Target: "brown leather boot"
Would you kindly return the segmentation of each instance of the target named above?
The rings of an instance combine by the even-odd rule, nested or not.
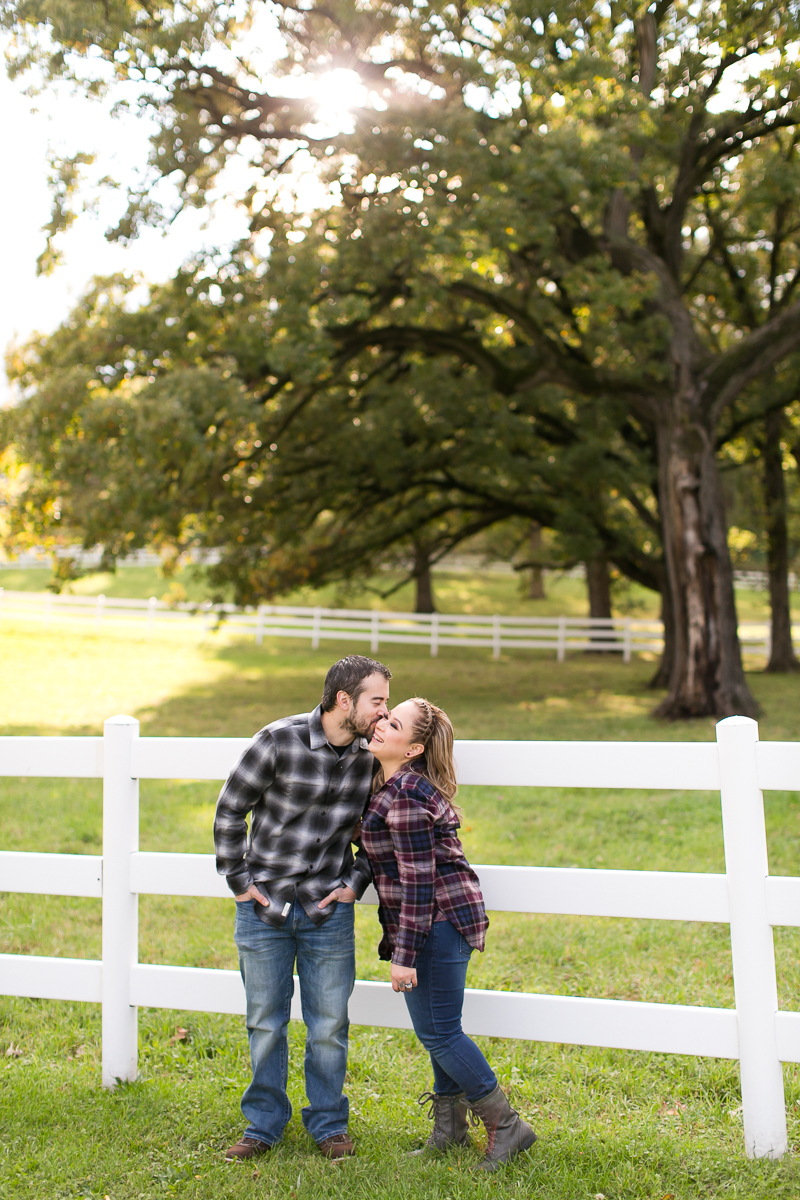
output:
[[[481,1120],[487,1130],[488,1138],[486,1156],[477,1168],[491,1172],[508,1162],[521,1152],[530,1148],[536,1140],[536,1135],[532,1129],[510,1105],[506,1097],[498,1085],[494,1091],[480,1100],[469,1104],[471,1112]]]
[[[418,1150],[412,1151],[411,1155],[418,1155],[435,1150],[443,1151],[453,1146],[469,1145],[468,1122],[467,1118],[468,1108],[465,1094],[441,1095],[431,1092],[421,1095],[418,1102],[422,1106],[429,1104],[428,1117],[434,1121],[433,1129],[425,1145]]]
[[[323,1155],[330,1160],[336,1160],[355,1155],[354,1144],[347,1133],[338,1133],[317,1143],[318,1148]]]
[[[227,1149],[225,1156],[225,1162],[240,1162],[249,1160],[267,1153],[271,1148],[270,1144],[257,1139],[243,1137],[239,1142]]]

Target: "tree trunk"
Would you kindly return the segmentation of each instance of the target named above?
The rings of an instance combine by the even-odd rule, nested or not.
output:
[[[415,611],[421,613],[432,613],[436,611],[434,599],[430,566],[428,556],[423,549],[416,547],[414,561],[414,577],[416,585],[416,598]]]
[[[609,568],[608,561],[605,556],[599,554],[586,562],[586,572],[590,612],[590,618],[611,618],[611,601]]]
[[[675,649],[675,639],[674,616],[669,583],[665,572],[660,594],[661,598],[661,611],[660,616],[663,627],[663,649],[661,659],[655,674],[649,681],[648,687],[654,689],[668,688],[674,667]]]
[[[732,569],[727,543],[727,527],[719,472],[716,460],[713,432],[695,414],[697,405],[678,397],[669,416],[658,427],[659,475],[665,557],[673,607],[674,654],[668,694],[655,713],[673,719],[706,716],[757,715],[758,708],[745,679],[738,636]]]
[[[611,599],[609,566],[607,558],[603,555],[597,555],[586,561],[586,574],[590,613],[590,618],[611,618]],[[589,640],[608,645],[607,630],[603,630],[604,637],[598,636],[599,631],[592,631]]]
[[[766,671],[776,673],[788,673],[800,670],[800,664],[795,656],[792,643],[790,601],[788,581],[788,541],[786,495],[781,440],[784,414],[779,410],[768,414],[765,421],[764,464],[763,480],[768,548],[768,566],[771,615],[771,652]]]
[[[529,599],[546,599],[542,567],[538,566],[532,566],[529,588]],[[538,521],[532,521],[530,529],[530,557],[534,563],[541,558],[542,546],[542,528]]]

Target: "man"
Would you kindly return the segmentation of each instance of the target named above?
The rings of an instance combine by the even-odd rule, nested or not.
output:
[[[305,1074],[308,1105],[302,1111],[303,1123],[325,1157],[336,1160],[355,1153],[347,1132],[349,1104],[343,1093],[348,1044],[348,1001],[355,981],[354,904],[370,883],[371,870],[362,850],[354,857],[350,842],[368,800],[375,762],[367,747],[378,720],[386,716],[391,672],[381,663],[360,655],[349,655],[328,670],[321,703],[313,712],[280,719],[261,729],[232,771],[219,796],[214,825],[217,871],[225,876],[236,900],[235,937],[247,1001],[247,1021],[253,1077],[242,1098],[242,1110],[249,1124],[240,1141],[225,1152],[228,1162],[245,1161],[265,1153],[280,1140],[292,1113],[286,1090],[288,1070],[287,1032],[296,960],[306,1029]],[[245,821],[252,814],[249,841]]]

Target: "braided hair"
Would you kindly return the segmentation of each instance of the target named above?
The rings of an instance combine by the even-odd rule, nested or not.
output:
[[[457,792],[455,765],[453,755],[454,731],[451,721],[443,710],[422,697],[412,698],[418,714],[413,726],[412,739],[424,745],[424,752],[414,763],[414,769],[427,778],[448,801],[452,802]]]

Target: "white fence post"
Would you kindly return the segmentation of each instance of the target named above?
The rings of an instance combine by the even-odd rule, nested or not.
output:
[[[156,611],[157,601],[156,596],[151,596],[148,601],[147,622],[147,632],[148,638],[151,634]]]
[[[139,780],[132,778],[131,753],[133,739],[139,736],[139,721],[123,715],[107,719],[104,724],[103,823],[102,976],[102,1085],[113,1089],[118,1081],[133,1080],[137,1076],[138,1009],[130,1004],[130,974],[138,959],[138,897],[130,891],[130,855],[139,848]]]
[[[501,632],[500,619],[499,615],[494,615],[493,620],[493,659],[499,660],[501,652]]]
[[[435,612],[431,618],[431,630],[430,653],[431,657],[437,657],[439,644],[439,614]]]
[[[557,648],[557,662],[563,662],[565,657],[566,627],[566,618],[561,615],[558,619]]]
[[[623,661],[630,664],[631,658],[632,640],[631,621],[631,617],[626,617],[624,625],[623,652]]]
[[[263,605],[259,605],[257,611],[257,619],[255,640],[255,644],[259,646],[263,644],[264,626],[264,614],[265,610]]]
[[[313,614],[312,637],[311,649],[318,649],[320,640],[321,616],[321,609],[315,606]]]
[[[758,785],[756,754],[759,727],[752,719],[735,715],[719,722],[716,726],[719,756],[723,830],[730,913],[730,929],[735,999],[738,1027],[741,1085],[746,1154],[750,1157],[780,1158],[788,1148],[782,1066],[778,1058],[775,1027],[778,1005],[773,933],[767,918],[766,889],[768,862],[763,797]]]
[[[771,658],[772,646],[772,622],[770,618],[767,623],[767,629],[764,646],[765,656],[768,662]]]
[[[106,599],[104,593],[97,596],[95,620],[96,631],[99,632],[104,612],[105,600]]]
[[[380,614],[379,610],[373,610],[371,621],[371,653],[377,653],[379,649],[379,626]]]

